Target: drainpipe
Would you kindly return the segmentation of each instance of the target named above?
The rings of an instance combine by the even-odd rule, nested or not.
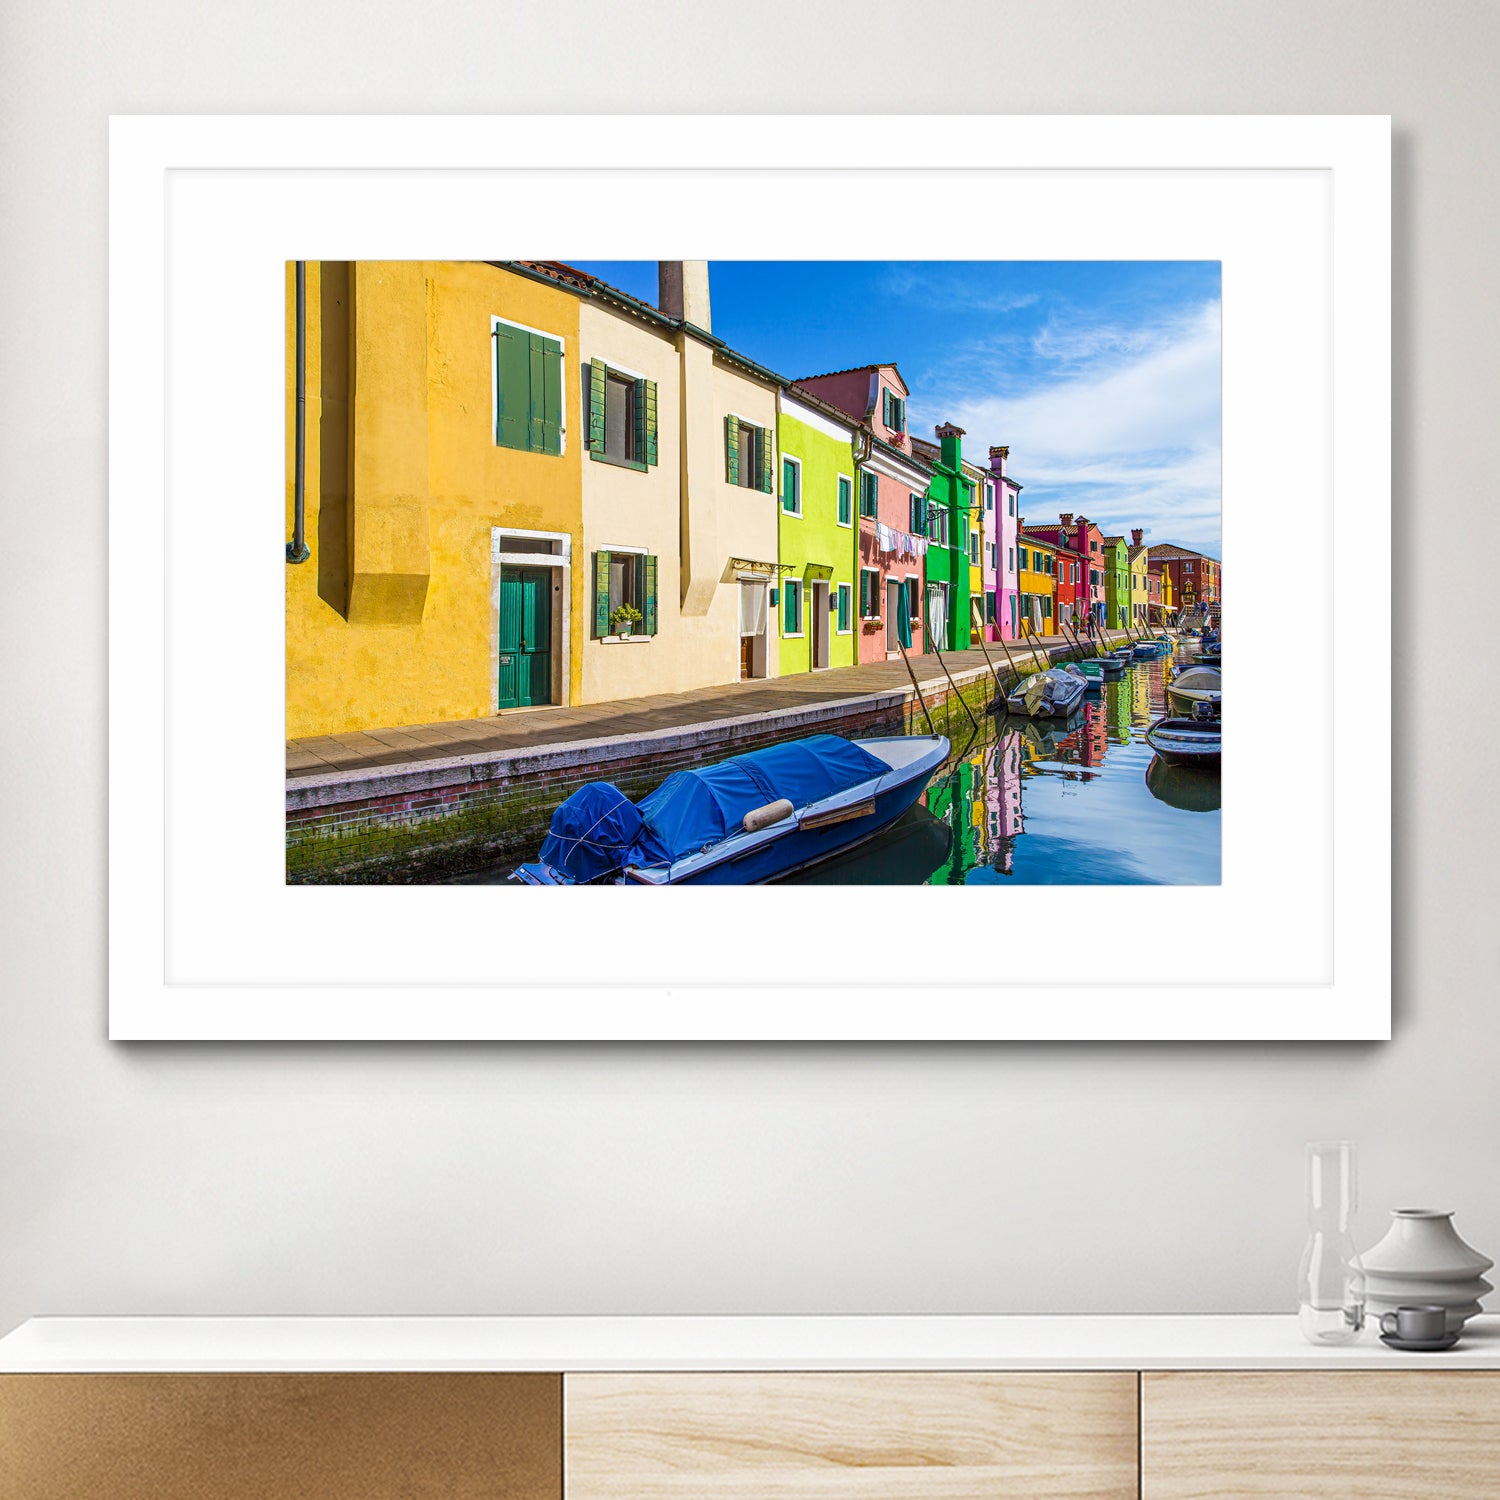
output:
[[[292,540],[286,543],[286,563],[299,564],[309,559],[310,551],[305,540],[305,332],[305,262],[298,260],[295,272],[295,319],[296,331],[295,376],[296,387],[294,461],[294,516]]]

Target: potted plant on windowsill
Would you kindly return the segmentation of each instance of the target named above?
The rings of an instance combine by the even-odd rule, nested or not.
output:
[[[616,608],[610,615],[611,628],[615,634],[622,636],[631,636],[634,625],[642,621],[642,613],[632,605],[625,604]]]

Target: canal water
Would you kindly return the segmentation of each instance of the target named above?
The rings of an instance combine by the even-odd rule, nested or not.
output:
[[[1121,677],[1086,695],[1081,709],[1064,722],[975,712],[980,724],[971,737],[969,721],[955,702],[947,706],[944,727],[955,749],[918,804],[894,826],[854,851],[789,878],[788,883],[860,885],[969,884],[1217,884],[1221,877],[1219,772],[1166,766],[1145,742],[1148,725],[1168,711],[1165,687],[1172,674],[1193,663],[1195,646],[1184,642],[1175,659],[1134,662]],[[455,884],[492,884],[506,881],[515,863],[511,861],[456,878]]]
[[[966,718],[950,729],[956,752],[929,785],[922,802],[889,830],[852,853],[790,878],[805,884],[1217,884],[1221,872],[1219,774],[1195,768],[1171,768],[1154,755],[1144,736],[1151,722],[1168,711],[1165,689],[1174,664],[1157,660],[1132,664],[1122,677],[1085,696],[1082,708],[1066,721],[980,715],[980,730],[965,746]],[[1177,657],[1175,671],[1192,663],[1190,648]]]

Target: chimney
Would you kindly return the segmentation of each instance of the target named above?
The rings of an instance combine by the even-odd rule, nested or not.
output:
[[[707,332],[711,331],[708,261],[658,261],[659,308],[669,316],[681,319]]]
[[[1062,529],[1071,531],[1073,523],[1073,513],[1060,513],[1059,520]]]
[[[935,431],[940,443],[941,462],[943,466],[955,472],[960,468],[962,460],[962,439],[965,434],[964,430],[951,423],[945,423],[938,426]]]
[[[989,451],[990,469],[1004,478],[1006,464],[1009,452],[1008,446],[990,446]]]
[[[1142,546],[1144,533],[1142,528],[1137,528],[1132,530],[1131,534],[1133,545],[1137,547]]]

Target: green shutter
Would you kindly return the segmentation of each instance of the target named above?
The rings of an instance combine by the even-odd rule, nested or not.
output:
[[[526,445],[531,451],[544,452],[545,381],[543,341],[539,335],[528,334],[529,386],[529,403],[527,437]]]
[[[641,607],[643,615],[643,633],[649,636],[657,633],[658,623],[657,588],[658,561],[656,555],[649,555],[644,558],[644,593]]]
[[[794,634],[794,595],[795,585],[789,581],[783,584],[783,636]]]
[[[594,576],[595,598],[595,614],[594,623],[596,636],[602,637],[610,634],[609,610],[610,554],[606,551],[598,551],[595,555]]]
[[[539,338],[542,366],[541,397],[542,422],[540,451],[552,455],[561,455],[563,425],[562,346],[552,339]]]
[[[596,359],[590,363],[589,385],[590,401],[588,436],[588,446],[591,453],[604,454],[606,450],[606,408],[607,366],[603,361]]]
[[[501,322],[495,325],[496,395],[497,408],[496,440],[499,445],[517,449],[527,449],[530,399],[530,380],[527,334]]]
[[[645,466],[648,425],[645,398],[645,387],[647,383],[644,379],[636,379],[633,383],[633,431],[632,454],[633,462]]]
[[[645,431],[644,462],[649,466],[655,466],[658,462],[658,433],[657,386],[655,382],[650,380],[643,380],[641,384],[643,388],[644,402],[638,396],[638,408],[643,404],[646,412]],[[642,453],[638,447],[638,457]]]
[[[884,425],[889,429],[892,425],[892,393],[888,388],[882,387],[882,416]]]
[[[725,420],[726,442],[726,478],[729,485],[739,485],[741,481],[739,473],[739,420],[733,415],[728,415]]]
[[[767,428],[756,428],[755,448],[756,452],[757,487],[761,492],[769,494],[773,491],[772,463],[773,459],[771,431]]]

